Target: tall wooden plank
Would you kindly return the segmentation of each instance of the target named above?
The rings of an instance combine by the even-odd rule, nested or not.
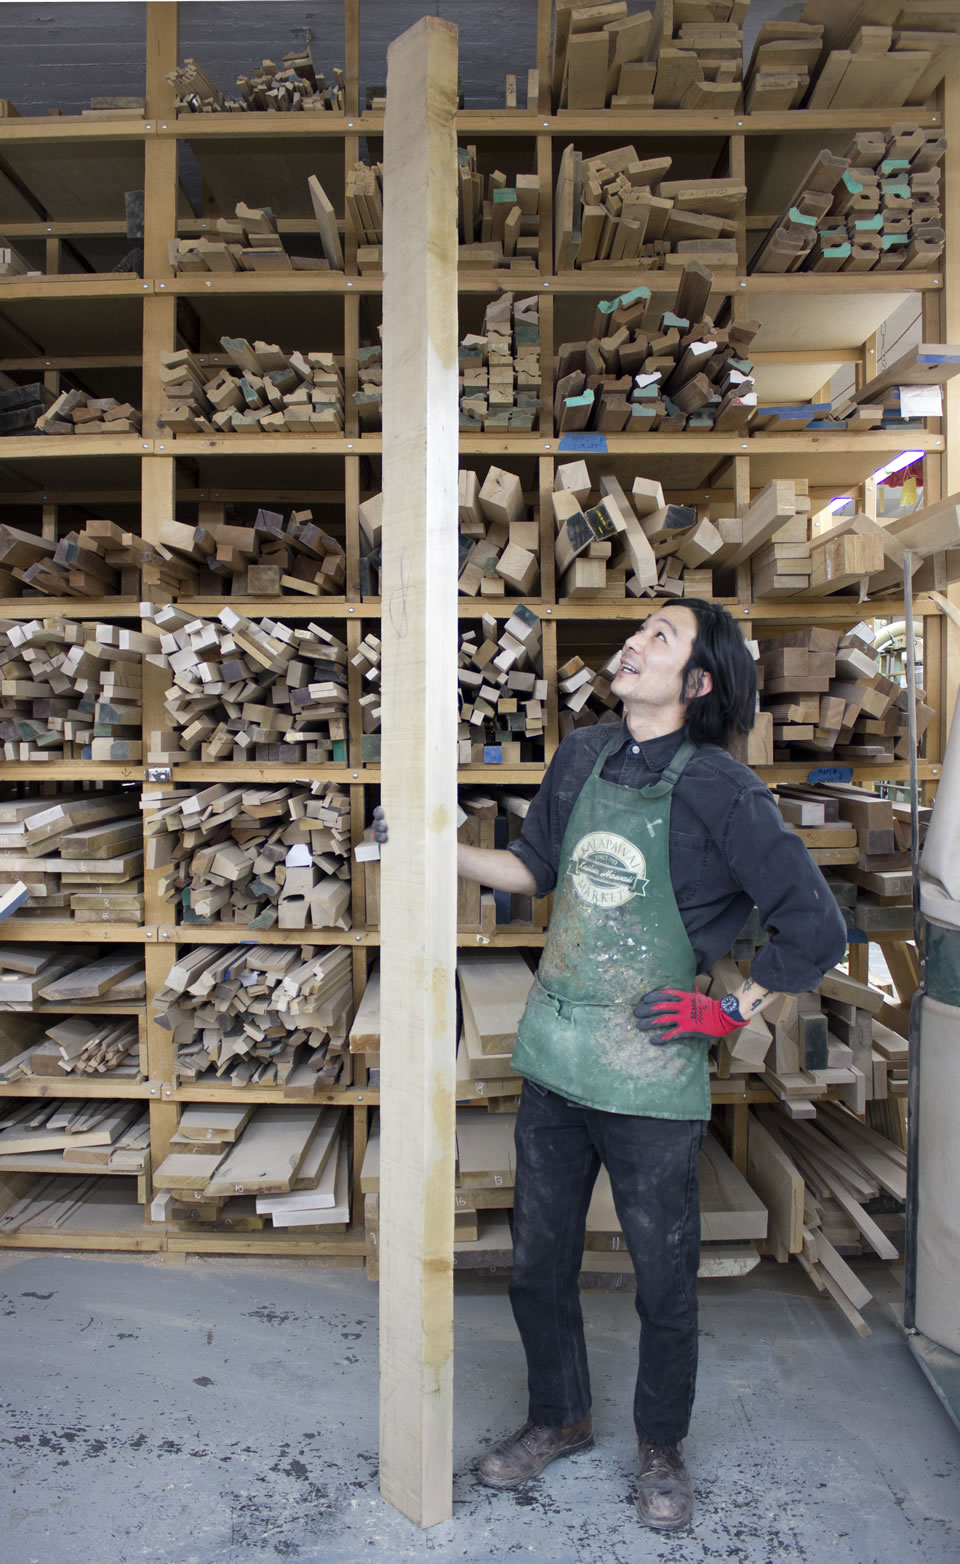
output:
[[[946,242],[943,259],[943,322],[947,330],[960,330],[960,257],[956,251],[960,240],[960,163],[956,150],[956,138],[960,131],[960,63],[953,63],[945,76],[943,106],[944,134],[955,137],[944,165],[944,223]],[[946,654],[942,666],[942,685],[939,694],[942,728],[942,741],[945,746],[951,720],[960,690],[960,630],[948,619],[945,630]],[[945,447],[943,493],[952,493],[951,484],[960,482],[960,381],[955,380],[944,387],[944,421]],[[947,598],[960,609],[960,585],[955,581],[947,587]]]
[[[389,48],[385,131],[383,473],[383,799],[392,837],[381,862],[383,1020],[381,1046],[382,1197],[380,1251],[381,1491],[389,1501],[424,1528],[452,1515],[452,1295],[456,919],[455,819],[456,809],[457,477],[458,468],[456,150],[457,29],[435,17],[424,17]]]

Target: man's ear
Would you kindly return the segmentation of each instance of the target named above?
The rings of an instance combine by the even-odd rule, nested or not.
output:
[[[713,683],[711,674],[705,670],[693,667],[688,674],[686,682],[685,699],[690,700],[709,694],[713,688]]]

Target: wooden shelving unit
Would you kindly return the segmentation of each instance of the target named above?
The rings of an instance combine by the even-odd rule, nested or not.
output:
[[[96,387],[118,385],[144,411],[142,436],[9,437],[0,441],[0,504],[4,518],[55,537],[64,518],[106,513],[154,542],[165,518],[222,517],[228,504],[325,504],[341,513],[348,574],[343,599],[227,598],[246,615],[329,621],[353,651],[380,613],[379,600],[360,600],[358,505],[380,487],[382,438],[360,433],[353,402],[359,346],[374,339],[381,316],[382,278],[357,271],[355,237],[345,233],[345,272],[173,276],[167,253],[171,237],[201,234],[237,200],[274,206],[282,236],[314,232],[305,178],[317,171],[342,218],[345,172],[362,155],[379,156],[384,117],[358,111],[358,0],[345,0],[347,111],[342,114],[178,114],[166,73],[178,64],[178,4],[147,5],[147,107],[144,119],[93,122],[68,117],[0,121],[0,230],[15,243],[43,243],[49,276],[0,282],[0,370],[41,376],[52,390],[69,370]],[[949,230],[944,270],[933,273],[746,275],[745,231],[770,224],[795,173],[823,144],[839,151],[854,132],[912,120],[960,136],[959,85],[948,84],[944,105],[923,111],[760,114],[548,112],[542,88],[541,109],[459,113],[459,142],[508,146],[514,164],[540,174],[540,255],[536,276],[470,272],[462,293],[493,297],[506,286],[539,296],[545,387],[552,386],[553,354],[595,304],[643,281],[668,308],[677,287],[668,274],[611,267],[608,273],[554,273],[551,216],[558,155],[569,140],[595,151],[629,140],[653,153],[678,147],[704,170],[743,170],[749,188],[739,271],[716,276],[715,295],[731,297],[735,318],[761,318],[757,361],[793,364],[820,385],[838,362],[856,362],[869,379],[882,323],[908,293],[921,302],[926,339],[945,341],[959,329],[948,283],[958,250],[957,156],[951,152],[944,205]],[[809,479],[814,510],[841,491],[860,492],[874,470],[908,444],[925,452],[928,499],[960,486],[943,431],[924,433],[609,436],[605,469],[661,479],[670,499],[697,500],[724,492],[734,513],[774,477]],[[345,424],[343,435],[170,436],[160,425],[159,354],[185,345],[212,357],[224,331],[335,352],[344,366]],[[280,1101],[280,1090],[177,1083],[174,1044],[153,1021],[149,998],[163,983],[181,945],[237,941],[237,925],[178,926],[147,871],[145,927],[95,926],[96,940],[144,945],[148,1001],[139,1013],[147,1044],[148,1079],[140,1084],[29,1081],[0,1087],[0,1096],[139,1096],[149,1103],[153,1165],[163,1159],[185,1101]],[[24,1229],[0,1245],[338,1255],[357,1264],[364,1251],[358,1180],[371,1110],[379,1100],[362,1070],[352,1087],[313,1099],[342,1104],[352,1112],[356,1225],[344,1236],[322,1241],[279,1231],[245,1235],[185,1233],[159,1225],[54,1238]],[[541,591],[525,600],[541,619],[547,673],[579,623],[614,646],[653,602],[557,603],[551,549],[541,551]],[[938,714],[928,732],[920,778],[935,787],[960,661],[957,633],[929,598],[921,598],[927,687]],[[145,276],[57,274],[66,245],[84,237],[123,243],[123,191],[145,188]],[[560,445],[546,404],[536,434],[466,436],[460,450],[467,464],[522,462],[545,517]],[[744,597],[727,604],[743,622],[771,627],[803,622],[855,624],[865,609],[854,596],[799,606]],[[141,620],[139,601],[30,598],[0,601],[0,617]],[[147,781],[140,764],[67,762],[0,764],[0,782]],[[381,778],[379,765],[361,765],[357,722],[346,764],[316,769],[310,775],[335,778],[351,795],[353,838],[359,840]],[[303,765],[183,763],[150,789],[225,779],[262,782],[303,778]],[[92,926],[13,919],[4,925],[3,940],[84,941]],[[351,945],[358,996],[380,934],[362,926],[320,933],[317,943]],[[542,766],[461,768],[462,783],[536,783]],[[203,215],[192,215],[178,188],[178,159],[188,151],[204,179]],[[741,1147],[748,1101],[770,1099],[764,1090],[730,1081],[715,1098],[735,1108],[735,1146]],[[164,674],[145,667],[143,730],[161,727]],[[539,80],[549,80],[550,0],[539,0]],[[505,619],[517,599],[460,601],[461,621],[487,611]],[[536,948],[543,936],[501,928],[491,943]],[[857,768],[856,780],[907,775],[905,766]],[[809,768],[799,763],[762,770],[765,779],[804,777]],[[223,602],[201,597],[188,602],[197,617],[216,615]],[[554,702],[544,748],[548,760],[559,739]],[[270,931],[258,940],[299,943],[303,931]],[[868,605],[870,615],[899,615],[896,598]],[[363,909],[362,872],[354,866],[354,907]]]

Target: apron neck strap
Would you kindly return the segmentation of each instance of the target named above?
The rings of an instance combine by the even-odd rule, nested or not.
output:
[[[647,798],[658,798],[671,794],[683,770],[695,752],[696,747],[690,740],[685,740],[680,746],[669,764],[662,773],[660,780],[639,790],[641,796]]]

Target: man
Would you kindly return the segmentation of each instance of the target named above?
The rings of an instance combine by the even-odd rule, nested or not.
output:
[[[637,1280],[636,1307],[642,1324],[634,1410],[640,1457],[638,1507],[647,1525],[674,1530],[690,1522],[694,1493],[679,1447],[689,1427],[697,1367],[698,1155],[711,1111],[707,1051],[710,1041],[744,1025],[780,992],[812,989],[845,952],[845,926],[824,879],[797,837],[786,831],[770,791],[724,747],[753,723],[756,684],[753,664],[735,621],[715,603],[686,598],[657,610],[626,639],[611,691],[622,700],[623,722],[579,728],[562,742],[526,817],[522,837],[506,851],[459,847],[459,874],[489,887],[537,896],[558,889],[543,956],[517,1036],[513,1065],[524,1078],[517,1121],[512,1306],[528,1360],[528,1422],[488,1450],[477,1469],[481,1481],[499,1488],[516,1488],[557,1458],[591,1446],[590,1391],[578,1287],[587,1211],[600,1164],[606,1165]],[[693,978],[727,952],[755,903],[771,935],[736,992],[719,1003],[696,993]]]

